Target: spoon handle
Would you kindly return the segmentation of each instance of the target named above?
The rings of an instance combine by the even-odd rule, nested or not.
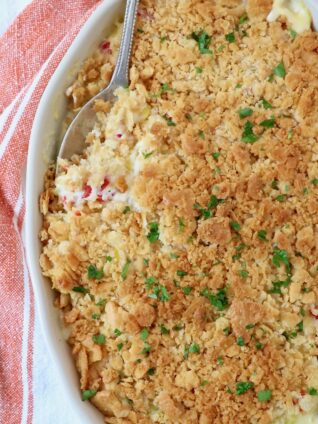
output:
[[[120,86],[127,86],[129,83],[129,66],[131,54],[133,40],[134,30],[138,7],[139,0],[127,0],[121,42],[116,66],[111,80],[109,86],[113,88]]]

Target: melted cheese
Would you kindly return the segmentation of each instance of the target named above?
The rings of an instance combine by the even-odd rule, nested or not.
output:
[[[311,25],[312,18],[310,12],[302,0],[274,0],[272,10],[266,19],[270,22],[273,22],[281,16],[286,17],[292,29],[298,33],[301,33],[305,31],[310,29]]]

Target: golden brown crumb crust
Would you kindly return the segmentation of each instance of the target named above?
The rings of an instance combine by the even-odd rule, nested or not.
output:
[[[82,214],[65,212],[54,193],[54,173],[50,170],[41,200],[44,222],[41,238],[43,243],[42,268],[60,294],[56,301],[70,334],[69,341],[81,377],[81,389],[97,391],[91,400],[105,415],[106,423],[179,423],[221,424],[270,423],[275,416],[297,407],[302,397],[318,381],[316,328],[312,313],[317,301],[318,230],[318,127],[318,35],[310,31],[293,39],[284,22],[267,23],[265,17],[271,7],[271,0],[248,0],[246,9],[249,19],[239,19],[246,12],[239,1],[183,0],[179,1],[143,0],[140,7],[131,68],[131,89],[142,83],[150,94],[149,106],[168,121],[164,125],[156,123],[150,130],[156,137],[158,161],[141,172],[133,182],[132,191],[146,211],[147,222],[158,222],[165,239],[150,243],[141,212],[132,210],[125,214],[121,208],[108,211],[86,208]],[[68,93],[73,108],[80,107],[89,96],[84,82],[105,77],[103,69],[111,72],[112,64],[93,57],[86,62],[79,79]],[[131,262],[125,279],[115,261],[105,263],[110,235],[120,233],[121,247]],[[190,36],[203,30],[213,39],[207,47],[213,54],[200,52],[197,41]],[[248,143],[241,141],[246,121],[252,122],[256,142]],[[100,280],[88,279],[88,266],[104,267],[104,275]],[[271,390],[271,400],[260,403],[257,393]],[[250,382],[250,388],[240,395],[238,383]],[[277,75],[273,70],[282,63],[287,75]],[[250,116],[240,118],[238,110],[251,108]],[[90,293],[75,293],[72,288],[82,286]],[[106,342],[96,343],[96,336],[106,335]],[[117,186],[127,189],[125,180],[119,180]],[[139,138],[141,130],[138,124],[133,132]],[[67,241],[69,248],[64,253],[63,246]]]

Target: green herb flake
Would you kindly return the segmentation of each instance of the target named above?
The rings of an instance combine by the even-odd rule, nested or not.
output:
[[[92,338],[93,342],[99,345],[104,345],[106,341],[106,339],[105,335],[101,334],[97,335],[93,335]]]
[[[273,109],[273,107],[267,100],[263,98],[262,100],[261,98],[261,104],[263,108],[267,110],[269,109]]]
[[[296,331],[299,333],[304,331],[304,326],[303,321],[300,321],[296,326]]]
[[[230,225],[233,230],[236,231],[240,231],[241,227],[241,225],[236,221],[230,221]]]
[[[80,286],[75,286],[77,287],[73,287],[72,290],[73,292],[86,294],[90,292],[89,291],[87,288]]]
[[[255,324],[250,323],[252,324],[247,324],[245,327],[245,329],[249,330],[254,328],[255,326]]]
[[[120,351],[121,351],[123,347],[123,343],[119,343],[118,345],[117,343],[117,350]]]
[[[225,49],[225,45],[223,44],[222,44],[220,45],[219,45],[217,50],[219,51],[217,52],[221,52]]]
[[[193,289],[191,286],[187,286],[187,287],[182,288],[182,291],[186,296],[190,294]]]
[[[255,345],[256,349],[258,350],[262,350],[264,346],[261,342],[257,341]]]
[[[279,63],[275,68],[274,67],[273,74],[278,77],[283,78],[286,76],[286,72],[283,62]]]
[[[257,397],[260,402],[266,402],[270,400],[272,396],[272,391],[270,390],[262,390],[257,393]]]
[[[117,328],[114,330],[114,334],[116,338],[118,337],[123,333],[118,329]]]
[[[149,232],[147,235],[147,238],[150,243],[155,243],[159,238],[159,226],[158,222],[150,222],[148,225],[150,231]]]
[[[106,299],[100,299],[96,304],[96,306],[104,306],[106,303]]]
[[[160,42],[162,43],[168,39],[168,37],[167,36],[163,36],[161,37],[160,38]]]
[[[183,277],[189,274],[185,271],[181,270],[177,270],[176,273],[179,277]]]
[[[288,253],[286,250],[282,250],[277,248],[275,248],[273,254],[272,262],[276,267],[280,267],[283,263],[284,264],[286,268],[288,273],[290,273],[291,267],[290,261],[289,258]]]
[[[144,258],[143,261],[144,264],[147,268],[149,265],[149,259]]]
[[[270,119],[263,120],[259,125],[265,128],[273,128],[275,125],[275,120],[274,118],[270,118]]]
[[[203,387],[209,384],[209,381],[207,380],[202,380],[201,384],[200,382],[200,387]]]
[[[192,121],[193,118],[192,117],[190,113],[186,113],[185,116],[185,117],[188,121]]]
[[[223,334],[224,332],[225,336],[228,336],[230,333],[230,327],[227,327],[223,329]]]
[[[146,355],[150,353],[151,349],[151,347],[149,343],[148,342],[144,342],[144,347],[141,352],[142,354]]]
[[[191,37],[193,39],[197,42],[199,50],[201,54],[207,54],[211,55],[213,54],[212,50],[209,49],[212,39],[212,37],[208,35],[205,31],[201,31],[197,33],[196,32],[192,32]]]
[[[253,110],[251,108],[247,107],[243,108],[240,108],[238,112],[239,114],[240,119],[243,119],[252,115],[253,114]]]
[[[93,265],[89,265],[87,269],[87,273],[88,279],[94,279],[99,280],[103,278],[104,274],[103,270],[97,270],[97,268]]]
[[[137,32],[141,34],[145,32],[140,28],[137,28]]]
[[[239,24],[241,25],[245,23],[249,20],[248,16],[246,13],[242,15],[239,19]]]
[[[179,230],[180,233],[184,232],[185,226],[185,224],[183,218],[178,218],[178,222]]]
[[[96,313],[93,313],[92,315],[92,319],[96,320],[100,318],[101,315]]]
[[[246,279],[249,275],[248,271],[247,271],[243,269],[238,271],[240,272],[238,273],[241,278]]]
[[[259,240],[264,241],[269,241],[266,239],[267,235],[267,231],[265,230],[259,230],[257,234],[257,235],[259,239]]]
[[[202,74],[203,70],[201,67],[195,67],[196,74]]]
[[[282,194],[278,195],[275,199],[277,201],[281,203],[286,201],[286,195]]]
[[[315,387],[311,387],[307,389],[307,393],[312,396],[318,396],[318,392],[317,389],[313,388]]]
[[[149,296],[149,298],[160,300],[160,301],[165,302],[170,300],[170,296],[165,286],[164,286],[160,284],[156,286],[155,286],[152,293]]]
[[[198,134],[200,138],[200,139],[205,140],[205,135],[204,131],[200,130]]]
[[[163,117],[166,121],[168,126],[176,126],[176,124],[171,117],[170,117],[166,114],[164,115],[163,116]]]
[[[149,376],[153,376],[155,374],[156,370],[156,368],[152,367],[154,368],[149,368],[147,372],[147,373]]]
[[[237,339],[237,345],[243,347],[241,346],[245,346],[245,342],[242,336],[239,336]]]
[[[318,178],[315,178],[311,180],[311,184],[315,185],[313,186],[318,186]]]
[[[152,276],[145,278],[145,283],[148,290],[152,288],[152,287],[156,282],[156,278]]]
[[[140,333],[140,339],[144,341],[148,338],[149,334],[149,330],[148,332],[147,328],[143,328]]]
[[[240,382],[236,383],[236,394],[239,395],[245,394],[246,392],[252,388],[253,388],[254,384],[252,382],[246,381],[248,382]]]
[[[189,346],[189,353],[198,353],[200,352],[200,348],[198,344],[194,342]]]
[[[301,306],[299,314],[303,317],[305,317],[306,314],[304,308],[302,307]]]
[[[297,34],[297,32],[291,28],[289,30],[290,37],[294,40],[296,38]]]
[[[121,278],[124,280],[126,280],[131,262],[132,261],[128,260],[122,269],[121,274]]]
[[[106,256],[106,262],[110,262],[108,263],[112,262],[113,258],[110,256]],[[125,213],[124,211],[123,213]]]
[[[144,158],[145,159],[149,158],[154,152],[155,151],[150,151],[152,152],[143,152],[142,154]]]
[[[259,137],[253,132],[253,126],[252,122],[248,121],[244,124],[244,128],[242,136],[241,141],[248,144],[252,144],[257,141]]]
[[[89,389],[87,390],[82,391],[82,397],[81,395],[82,401],[84,401],[88,400],[96,395],[97,391]]]
[[[220,355],[217,359],[217,364],[219,365],[223,365],[224,362],[222,357]]]
[[[207,288],[206,288],[200,292],[200,295],[207,298],[210,302],[212,306],[216,307],[219,311],[223,311],[227,308],[229,304],[227,296],[226,289],[225,288],[221,288],[217,290],[217,294],[212,292]]]
[[[219,158],[221,153],[219,152],[214,152],[213,154],[212,152],[212,157],[216,160]]]
[[[242,88],[242,84],[241,83],[237,83],[239,84],[236,84],[235,89],[237,89]]]
[[[292,128],[288,130],[287,136],[288,140],[291,140],[293,136],[293,129]]]
[[[161,324],[160,327],[160,331],[161,335],[166,335],[170,333],[169,329],[166,328],[164,324]]]
[[[232,32],[225,35],[226,42],[227,40],[230,43],[234,43],[236,40],[234,32]]]
[[[278,181],[279,180],[275,179],[271,182],[271,188],[277,190],[278,190]]]

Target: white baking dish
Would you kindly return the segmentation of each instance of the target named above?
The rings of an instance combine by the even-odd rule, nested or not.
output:
[[[88,402],[82,402],[78,386],[78,376],[68,347],[63,337],[57,309],[53,305],[53,293],[49,281],[42,276],[39,261],[41,246],[38,236],[42,223],[38,200],[43,188],[43,181],[49,162],[56,158],[57,144],[61,127],[66,111],[66,100],[64,94],[65,90],[73,80],[82,61],[88,57],[106,33],[111,31],[112,25],[116,19],[123,11],[124,2],[120,0],[104,0],[86,23],[56,70],[43,95],[36,114],[31,134],[27,167],[26,194],[26,249],[28,264],[34,291],[37,309],[39,314],[43,335],[52,359],[57,365],[68,403],[78,417],[76,424],[99,424],[103,422],[102,415]],[[318,27],[318,4],[313,0],[306,0],[306,4],[310,7],[313,14],[316,28]]]
[[[65,90],[74,79],[77,71],[83,60],[91,54],[106,33],[110,33],[117,18],[123,14],[124,2],[119,0],[105,0],[87,21],[53,75],[40,101],[33,125],[30,141],[27,166],[26,191],[26,251],[29,270],[34,290],[36,306],[40,319],[43,336],[52,359],[56,364],[65,393],[66,401],[77,417],[76,424],[99,424],[103,422],[102,414],[88,402],[82,402],[79,389],[78,377],[69,348],[62,335],[58,311],[53,305],[53,292],[49,281],[42,276],[39,261],[41,246],[38,235],[42,224],[42,220],[39,210],[39,196],[43,189],[43,181],[49,162],[56,158],[57,144],[62,122],[65,117],[66,107]]]

